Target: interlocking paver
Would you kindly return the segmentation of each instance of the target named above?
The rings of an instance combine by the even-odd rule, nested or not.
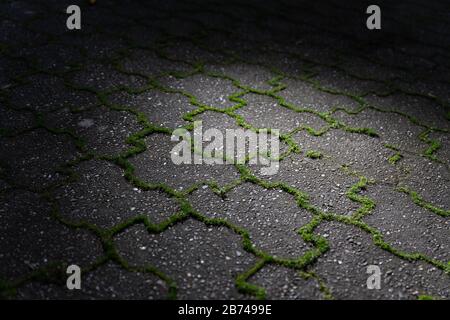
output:
[[[124,152],[129,148],[129,144],[126,142],[128,137],[132,134],[142,130],[142,126],[139,124],[134,115],[130,115],[128,112],[112,110],[102,106],[97,108],[93,108],[86,111],[78,112],[74,114],[70,110],[66,109],[49,114],[45,116],[44,123],[50,127],[62,130],[69,130],[84,140],[86,151],[101,155],[111,156]]]
[[[196,164],[192,163],[193,159],[191,157],[191,164],[173,164],[171,157],[171,151],[178,142],[172,142],[169,135],[156,134],[149,136],[146,140],[147,150],[140,154],[130,160],[131,164],[136,168],[136,176],[144,181],[151,183],[163,183],[177,190],[185,190],[198,182],[207,181],[215,181],[221,186],[229,183],[239,178],[239,174],[233,165],[215,165]]]
[[[62,166],[68,162],[74,160],[79,154],[73,141],[68,136],[52,134],[43,129],[37,129],[17,136],[9,137],[2,137],[0,145],[0,161],[6,169],[4,175],[8,180],[21,187],[41,190],[57,182],[63,181],[65,177],[58,171]]]
[[[251,282],[262,287],[267,288],[267,297],[270,299],[286,299],[293,300],[297,299],[301,300],[308,299],[323,299],[323,295],[320,290],[320,286],[315,278],[308,277],[310,278],[305,278],[298,272],[291,269],[271,265],[262,269],[253,277]]]
[[[152,264],[163,270],[167,275],[175,280],[178,286],[178,296],[183,299],[195,298],[200,299],[244,298],[234,286],[234,280],[236,276],[244,271],[254,263],[255,258],[242,250],[239,237],[228,230],[221,228],[210,228],[199,222],[192,220],[176,226],[160,234],[148,234],[145,229],[138,227],[131,228],[117,237],[116,242],[120,253],[133,264]]]
[[[75,169],[75,173],[79,176],[78,180],[73,183],[68,184],[55,191],[55,197],[59,204],[63,216],[68,218],[73,221],[87,221],[103,228],[110,228],[136,216],[147,216],[153,223],[159,223],[167,219],[180,210],[176,202],[165,195],[161,192],[155,191],[142,191],[127,184],[120,169],[105,161],[94,161],[83,162]]]
[[[1,240],[2,244],[0,253],[2,278],[19,279],[26,276],[31,272],[38,272],[40,268],[45,268],[54,263],[64,262],[70,264],[76,261],[81,266],[89,265],[102,255],[102,249],[99,241],[86,230],[74,230],[60,224],[51,217],[51,208],[49,203],[42,200],[38,194],[14,190],[2,196],[0,211],[0,216],[2,220],[1,231]]]
[[[212,218],[223,218],[249,231],[251,236],[250,237],[256,247],[261,249],[275,256],[286,258],[294,258],[302,255],[309,246],[296,234],[296,228],[303,226],[310,220],[311,216],[306,210],[299,209],[296,205],[291,196],[277,190],[267,190],[260,187],[249,184],[244,184],[236,187],[227,194],[227,198],[223,201],[219,196],[210,193],[211,191],[203,189],[196,192],[192,195],[192,202],[195,203],[194,208]]]
[[[450,298],[449,215],[449,159],[448,142],[450,113],[449,40],[447,5],[439,1],[406,5],[381,0],[383,29],[371,33],[364,26],[365,7],[335,0],[316,2],[260,1],[99,1],[91,7],[84,1],[3,1],[0,5],[0,241],[0,297],[26,299],[98,298],[145,299],[183,298],[204,299],[268,298],[273,299],[415,299],[422,295],[446,299]],[[280,170],[272,176],[260,175],[260,165],[173,164],[170,153],[175,143],[170,138],[173,129],[183,127],[192,131],[194,121],[202,120],[204,129],[280,129]],[[74,263],[83,267],[83,289],[69,292],[65,286],[65,266]],[[82,30],[67,31],[65,8],[74,3],[82,8]],[[382,268],[381,290],[368,290],[366,267],[373,264]]]
[[[174,128],[188,125],[190,123],[183,119],[183,115],[189,112],[196,110],[197,108],[189,103],[189,99],[181,94],[163,92],[154,89],[150,89],[140,94],[134,94],[126,92],[115,93],[108,96],[109,103],[127,108],[131,107],[136,110],[145,114],[148,120],[155,125],[168,128]]]
[[[36,282],[29,283],[20,288],[17,293],[18,299],[83,299],[136,299],[140,300],[149,299],[165,299],[167,296],[167,286],[163,281],[154,275],[136,272],[130,272],[125,270],[114,263],[109,263],[86,275],[83,281],[83,293],[76,290],[69,291],[58,284],[46,283],[44,284]]]
[[[315,269],[328,285],[334,297],[340,299],[414,299],[417,295],[427,293],[431,295],[442,296],[448,296],[449,284],[448,275],[434,267],[422,262],[407,262],[373,245],[370,236],[353,227],[334,223],[323,223],[316,231],[330,240],[330,250],[319,258]],[[367,274],[365,273],[368,265],[378,265],[384,272],[384,279],[379,290],[367,290],[366,285]]]

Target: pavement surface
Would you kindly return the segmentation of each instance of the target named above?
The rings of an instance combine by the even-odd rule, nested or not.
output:
[[[11,299],[393,299],[450,298],[450,4],[445,1],[378,1],[382,11],[382,30],[368,31],[365,26],[367,3],[340,1],[101,1],[89,6],[87,1],[4,1],[0,1],[0,297]],[[175,165],[170,158],[172,130],[182,127],[193,131],[193,121],[202,120],[204,129],[280,129],[280,170],[272,176],[261,176],[258,165]],[[82,289],[66,289],[66,268],[73,263],[82,268]],[[72,3],[81,6],[81,30],[66,29],[66,7]],[[377,265],[381,272],[380,289],[367,289],[367,267]]]

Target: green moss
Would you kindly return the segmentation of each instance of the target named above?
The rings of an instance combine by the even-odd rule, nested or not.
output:
[[[346,193],[347,197],[351,200],[362,205],[360,206],[352,216],[354,219],[358,220],[371,212],[375,207],[375,202],[371,199],[365,196],[358,195],[361,191],[366,190],[368,184],[372,183],[374,182],[370,181],[365,177],[361,176],[358,182],[351,187]]]
[[[419,136],[420,140],[421,140],[429,145],[427,149],[423,152],[424,156],[430,159],[431,160],[438,161],[438,160],[435,154],[441,147],[441,143],[439,141],[430,139],[428,135],[434,131],[433,129],[427,128],[426,130],[422,132]]]
[[[250,294],[254,296],[259,299],[265,299],[266,293],[264,289],[260,287],[253,284],[247,282],[248,279],[262,268],[266,264],[266,260],[260,260],[251,268],[244,273],[239,275],[236,279],[235,284],[239,291],[243,293]]]
[[[428,202],[425,201],[419,194],[414,191],[411,190],[406,187],[398,187],[397,190],[404,193],[408,194],[411,198],[415,204],[428,210],[440,216],[445,217],[449,217],[450,215],[450,210],[445,210],[434,206]]]
[[[420,300],[436,300],[433,296],[427,295],[419,295],[417,299]]]
[[[305,280],[313,279],[316,280],[319,286],[319,290],[320,290],[325,300],[333,300],[334,298],[332,294],[330,289],[327,287],[325,283],[315,272],[311,271],[305,272],[307,271],[301,271],[300,270],[299,275]]]
[[[388,162],[394,165],[400,160],[404,157],[399,153],[397,153],[392,156],[388,158]]]
[[[303,130],[311,135],[319,137],[332,130],[341,130],[347,132],[366,135],[370,137],[379,137],[375,130],[368,128],[351,127],[333,117],[336,112],[341,111],[353,116],[368,109],[400,116],[426,130],[418,137],[429,145],[423,153],[424,156],[437,161],[435,154],[441,146],[439,142],[429,138],[429,133],[449,131],[429,127],[408,114],[393,110],[385,110],[369,105],[363,97],[351,93],[324,87],[313,77],[315,73],[306,66],[316,66],[316,62],[304,61],[306,70],[298,78],[285,74],[272,66],[256,64],[275,75],[267,83],[272,87],[268,90],[260,90],[244,85],[228,75],[206,71],[202,62],[190,62],[172,58],[165,53],[164,46],[169,42],[163,41],[155,48],[141,48],[154,52],[162,59],[179,62],[192,68],[186,72],[167,71],[157,75],[148,75],[141,72],[129,72],[122,67],[119,59],[107,60],[120,74],[146,79],[146,84],[140,88],[132,88],[123,86],[107,91],[101,91],[85,86],[77,86],[65,79],[66,73],[54,74],[49,70],[45,73],[60,77],[66,86],[75,91],[84,91],[94,94],[100,103],[96,107],[103,105],[112,110],[124,111],[135,117],[142,129],[125,140],[131,146],[126,152],[110,157],[101,157],[87,151],[84,140],[71,131],[53,128],[45,123],[42,114],[29,110],[35,114],[38,124],[35,128],[42,128],[53,134],[64,135],[73,141],[82,155],[62,168],[59,173],[69,176],[65,184],[78,179],[72,168],[81,162],[96,159],[108,161],[123,169],[125,179],[133,186],[143,191],[156,190],[175,200],[179,205],[180,210],[161,223],[155,224],[146,216],[136,216],[109,229],[103,229],[85,221],[74,222],[63,217],[51,192],[58,186],[54,185],[40,193],[52,204],[53,212],[52,217],[69,228],[86,230],[98,238],[102,245],[105,255],[84,269],[89,273],[110,260],[129,272],[144,272],[154,274],[166,283],[169,289],[168,298],[172,299],[176,298],[177,288],[176,283],[161,271],[151,265],[139,266],[132,266],[120,256],[113,240],[114,236],[121,233],[135,225],[142,224],[149,233],[160,233],[177,224],[189,219],[195,219],[209,226],[226,228],[240,236],[244,250],[258,259],[257,264],[236,277],[236,286],[241,292],[253,295],[258,298],[265,298],[265,289],[248,282],[251,277],[268,264],[275,264],[305,273],[329,248],[328,241],[313,232],[323,221],[333,221],[353,226],[371,235],[375,245],[405,260],[422,260],[450,273],[450,262],[445,263],[418,253],[403,252],[386,243],[380,231],[364,223],[361,218],[370,213],[375,206],[375,202],[367,196],[360,195],[371,181],[347,167],[343,167],[345,173],[358,177],[359,181],[347,191],[347,197],[360,205],[352,216],[341,216],[330,213],[325,213],[310,203],[308,194],[283,182],[269,182],[253,175],[249,167],[242,165],[236,166],[241,178],[221,188],[215,181],[198,182],[183,192],[179,192],[164,184],[152,184],[139,179],[135,174],[135,169],[128,159],[146,151],[145,137],[156,133],[171,134],[172,129],[159,127],[151,123],[145,114],[129,107],[109,103],[109,95],[123,91],[132,94],[140,94],[152,89],[169,94],[178,94],[186,98],[196,109],[181,116],[187,123],[184,128],[192,131],[195,118],[207,111],[223,114],[233,119],[238,126],[258,132],[261,128],[256,128],[242,116],[234,112],[249,105],[244,97],[249,93],[265,96],[273,100],[281,108],[286,108],[294,112],[312,115],[324,121],[324,126],[318,130],[302,124],[290,132],[280,136],[280,141],[288,146],[288,151],[279,157],[281,161],[293,153],[300,153],[301,149],[292,137],[295,133]],[[313,217],[308,223],[297,230],[299,236],[311,246],[302,256],[291,259],[284,259],[272,256],[255,247],[247,230],[224,219],[211,219],[194,210],[188,200],[188,195],[196,190],[205,182],[215,194],[225,199],[228,192],[244,182],[255,184],[266,189],[277,189],[292,195],[298,207],[311,213]],[[201,103],[196,96],[186,91],[169,88],[160,83],[160,77],[172,76],[178,79],[188,78],[198,74],[225,79],[239,91],[227,97],[234,105],[225,109],[221,109]],[[304,82],[321,92],[347,97],[359,105],[357,109],[350,110],[344,107],[337,107],[329,112],[321,112],[291,103],[278,94],[287,87],[282,81],[291,78]],[[30,281],[41,280],[58,281],[60,272],[52,270],[50,265],[11,283],[0,282],[0,295],[11,294],[16,288]],[[416,193],[406,190],[415,203],[446,218],[450,211],[437,208],[426,202]],[[318,281],[320,289],[325,298],[332,298],[331,293],[326,287],[325,282],[312,272],[307,273]],[[386,144],[385,147],[398,152],[388,160],[394,164],[402,158],[397,147]],[[424,96],[419,93],[406,92],[395,87],[382,94],[388,95],[394,92]],[[305,156],[317,159],[323,156],[320,152],[309,150]],[[231,62],[239,61],[252,64],[252,61],[242,61],[237,55],[233,55]],[[188,39],[193,45],[202,46],[198,38]],[[0,135],[16,136],[11,133],[0,129]],[[0,90],[0,95],[5,98],[5,104],[10,105],[7,98]],[[128,49],[121,53],[123,58],[129,54]],[[24,84],[23,80],[17,79],[17,85]],[[33,72],[38,73],[45,71],[36,68]],[[436,97],[426,97],[440,103]],[[82,109],[73,108],[71,112],[78,112]],[[326,67],[340,69],[338,65]],[[362,78],[351,73],[350,77]],[[213,49],[203,48],[217,54]],[[446,116],[450,120],[450,111]]]
[[[313,150],[309,150],[306,154],[306,156],[312,159],[320,159],[324,156],[323,155],[321,152]]]
[[[365,134],[371,137],[376,137],[380,136],[376,133],[376,131],[371,128],[359,128],[345,127],[344,130],[349,132],[356,133]]]
[[[0,280],[0,299],[6,299],[14,297],[16,295],[16,291],[15,288],[5,281],[1,279]]]
[[[399,148],[393,145],[389,144],[385,143],[387,144],[384,144],[385,147],[394,151],[400,151]]]

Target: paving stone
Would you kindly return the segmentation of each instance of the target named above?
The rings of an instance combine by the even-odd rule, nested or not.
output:
[[[63,285],[48,283],[41,283],[35,282],[29,283],[20,288],[17,293],[17,299],[41,299],[45,300],[50,299],[116,299],[128,300],[165,299],[167,295],[167,289],[165,284],[156,275],[125,271],[120,267],[111,263],[109,263],[86,275],[82,280],[80,290],[68,290],[65,283]]]
[[[331,212],[344,215],[348,215],[355,211],[360,205],[351,201],[346,195],[347,190],[358,181],[358,177],[353,177],[348,175],[341,169],[339,165],[318,163],[318,160],[293,156],[283,160],[280,164],[279,171],[273,175],[262,176],[259,171],[259,168],[255,166],[253,172],[259,177],[271,182],[283,181],[303,192],[307,193],[312,204],[320,208],[326,212]],[[328,179],[331,175],[334,179]]]
[[[385,113],[370,109],[366,109],[356,115],[349,115],[341,111],[336,112],[334,115],[338,120],[351,127],[364,127],[373,129],[379,136],[382,142],[386,144],[392,145],[403,150],[420,153],[427,148],[427,144],[419,139],[420,134],[425,131],[423,128],[414,124],[404,116],[395,116],[391,113]]]
[[[108,101],[113,104],[117,104],[123,106],[134,109],[145,114],[151,123],[157,126],[172,128],[174,129],[188,124],[190,123],[182,118],[187,113],[198,108],[192,105],[191,105],[188,98],[180,94],[166,93],[156,90],[149,90],[137,95],[124,92],[113,94],[108,97]]]
[[[253,94],[244,95],[244,99],[249,103],[246,107],[237,110],[236,113],[242,116],[246,119],[251,119],[250,124],[257,128],[270,128],[279,129],[281,134],[289,133],[291,131],[301,126],[308,126],[318,131],[328,125],[327,123],[314,114],[308,113],[296,112],[280,105],[275,99],[265,96]]]
[[[367,223],[376,228],[382,232],[386,241],[395,247],[407,252],[420,252],[428,256],[444,261],[449,261],[449,253],[448,244],[444,240],[449,233],[450,225],[448,220],[414,204],[411,200],[409,196],[403,193],[396,193],[392,192],[392,188],[380,185],[376,185],[369,188],[367,194],[377,204],[372,213],[363,219]]]
[[[237,290],[234,283],[237,276],[251,267],[255,259],[243,250],[239,237],[227,229],[207,227],[200,222],[190,220],[170,228],[161,234],[149,234],[140,226],[133,227],[115,239],[120,252],[130,263],[138,265],[152,265],[164,270],[165,274],[173,279],[177,283],[180,299],[188,299],[192,298],[203,299],[238,299],[244,297]],[[239,250],[241,255],[236,254]]]
[[[91,264],[102,255],[102,248],[100,243],[94,235],[84,230],[77,230],[67,227],[54,219],[51,215],[51,208],[49,204],[41,199],[37,194],[15,190],[1,195],[2,199],[0,208],[1,226],[1,234],[0,239],[2,243],[0,250],[0,265],[2,280],[11,282],[38,270],[49,266],[53,263],[76,264],[83,267]]]
[[[65,178],[59,173],[59,169],[70,161],[75,159],[79,154],[72,140],[66,136],[62,135],[54,135],[42,129],[38,129],[15,137],[5,138],[1,138],[0,148],[0,162],[6,167],[5,174],[8,180],[19,186],[27,187],[39,190],[61,181]]]
[[[195,208],[209,217],[219,218],[223,218],[230,221],[235,224],[249,230],[251,239],[257,248],[265,251],[274,256],[293,259],[302,255],[309,247],[301,238],[297,232],[299,228],[306,224],[311,217],[310,213],[297,207],[292,196],[277,190],[267,190],[260,187],[249,184],[246,184],[236,187],[228,193],[225,201],[213,194],[207,189],[200,190],[193,194],[192,199]]]
[[[145,87],[145,80],[141,77],[127,74],[117,71],[113,66],[106,64],[94,63],[86,66],[83,70],[76,73],[71,81],[77,87],[89,87],[95,90],[106,91],[119,87],[123,87],[129,89],[139,89]]]
[[[383,143],[379,138],[371,137],[362,134],[346,132],[341,130],[332,130],[319,137],[311,135],[303,131],[296,133],[293,137],[306,154],[308,150],[315,150],[321,152],[325,158],[329,157],[330,161],[334,162],[333,168],[340,172],[344,165],[349,166],[351,170],[355,170],[366,176],[380,181],[389,182],[396,181],[400,173],[388,160],[395,152],[385,147]]]
[[[237,171],[233,165],[214,165],[194,164],[192,155],[190,164],[173,164],[171,157],[171,152],[176,143],[171,141],[169,135],[153,134],[146,139],[147,150],[131,159],[130,162],[136,169],[136,176],[148,183],[164,183],[177,190],[185,190],[200,181],[215,181],[221,186],[229,183],[239,178]],[[157,167],[157,170],[152,169]]]
[[[347,97],[332,94],[318,90],[312,85],[304,82],[291,80],[290,78],[282,81],[288,87],[279,93],[279,96],[283,97],[286,101],[295,105],[299,108],[304,108],[311,109],[318,112],[329,112],[336,108],[345,108],[349,110],[356,110],[361,107],[357,102]]]
[[[136,72],[140,74],[144,74],[147,76],[154,76],[165,73],[170,72],[189,72],[193,68],[186,63],[180,62],[171,62],[160,57],[154,52],[147,50],[138,49],[140,50],[133,50],[129,55],[122,59],[121,65],[125,71],[130,72]]]
[[[160,223],[174,214],[179,210],[177,203],[162,192],[158,191],[142,191],[126,182],[120,168],[106,162],[96,161],[88,161],[80,164],[75,170],[76,174],[79,176],[78,180],[59,189],[55,194],[61,209],[61,213],[72,221],[88,221],[102,228],[110,228],[125,221],[137,216],[147,216],[152,223]]]
[[[123,153],[132,147],[126,142],[128,137],[144,128],[137,122],[136,116],[127,112],[111,110],[102,106],[81,112],[73,113],[69,109],[64,109],[53,113],[46,116],[45,121],[50,127],[73,132],[86,142],[87,151],[99,155],[105,155],[112,156],[119,153]]]
[[[374,106],[383,110],[394,110],[400,112],[416,119],[421,119],[421,122],[431,127],[435,127],[449,130],[449,121],[445,119],[446,112],[445,108],[430,100],[422,97],[410,96],[403,94],[394,94],[386,97],[379,97],[375,95],[370,95],[364,98],[369,104]]]
[[[319,300],[323,298],[316,280],[311,278],[306,280],[301,277],[299,273],[293,270],[272,265],[270,265],[265,267],[252,278],[250,282],[266,289],[268,299],[281,300],[303,300],[310,299]]]
[[[198,102],[204,105],[220,108],[226,108],[231,107],[237,104],[236,102],[230,100],[230,96],[241,91],[242,90],[237,89],[232,85],[231,81],[218,78],[215,78],[202,75],[193,75],[195,76],[183,79],[176,79],[172,77],[165,83],[169,88],[186,92],[197,97]]]
[[[377,4],[383,8],[383,29],[370,33],[361,19],[366,8],[361,4],[331,0],[309,2],[248,0],[243,2],[162,1],[99,1],[93,6],[82,0],[8,0],[0,3],[0,243],[0,299],[258,299],[418,299],[422,295],[449,300],[449,132],[450,72],[448,4],[441,1],[403,3],[381,0]],[[202,121],[203,131],[216,128],[224,135],[227,129],[271,128],[281,130],[279,168],[271,175],[262,175],[262,164],[174,164],[170,154],[176,143],[169,134],[176,128],[192,128],[193,121]],[[72,263],[83,267],[82,290],[69,291],[65,286],[65,266]],[[67,7],[74,3],[82,9],[82,30],[66,29]],[[381,289],[367,289],[368,265],[381,267]],[[259,287],[257,295],[242,284]]]
[[[424,197],[430,202],[434,202],[438,206],[449,209],[450,204],[450,200],[448,196],[449,188],[450,174],[447,167],[443,164],[436,163],[424,157],[414,156],[405,156],[404,165],[408,174],[403,181],[404,184]]]
[[[330,250],[318,259],[315,270],[324,280],[328,285],[334,297],[338,299],[391,299],[395,300],[416,299],[420,295],[427,294],[448,299],[449,291],[449,280],[447,275],[441,271],[422,262],[410,262],[400,259],[372,244],[371,236],[353,227],[334,223],[328,223],[320,225],[316,233],[327,237],[330,244]],[[381,273],[380,290],[367,288],[367,279],[373,273],[366,273],[369,265],[379,266]]]
[[[25,130],[30,129],[36,124],[35,118],[31,112],[22,111],[18,111],[4,107],[0,103],[0,109],[2,113],[2,117],[0,119],[0,127],[4,130],[6,134],[16,134],[20,132]]]
[[[267,82],[276,76],[261,67],[253,65],[236,64],[226,65],[212,65],[206,65],[206,70],[214,73],[223,74],[227,75],[239,81],[242,85],[250,87],[255,89],[262,90],[269,90],[273,87]]]
[[[82,109],[96,104],[96,100],[94,95],[86,92],[72,89],[64,84],[63,79],[53,76],[39,74],[28,77],[25,84],[8,88],[6,91],[9,103],[16,109],[26,109],[44,113],[68,107],[76,109]]]

